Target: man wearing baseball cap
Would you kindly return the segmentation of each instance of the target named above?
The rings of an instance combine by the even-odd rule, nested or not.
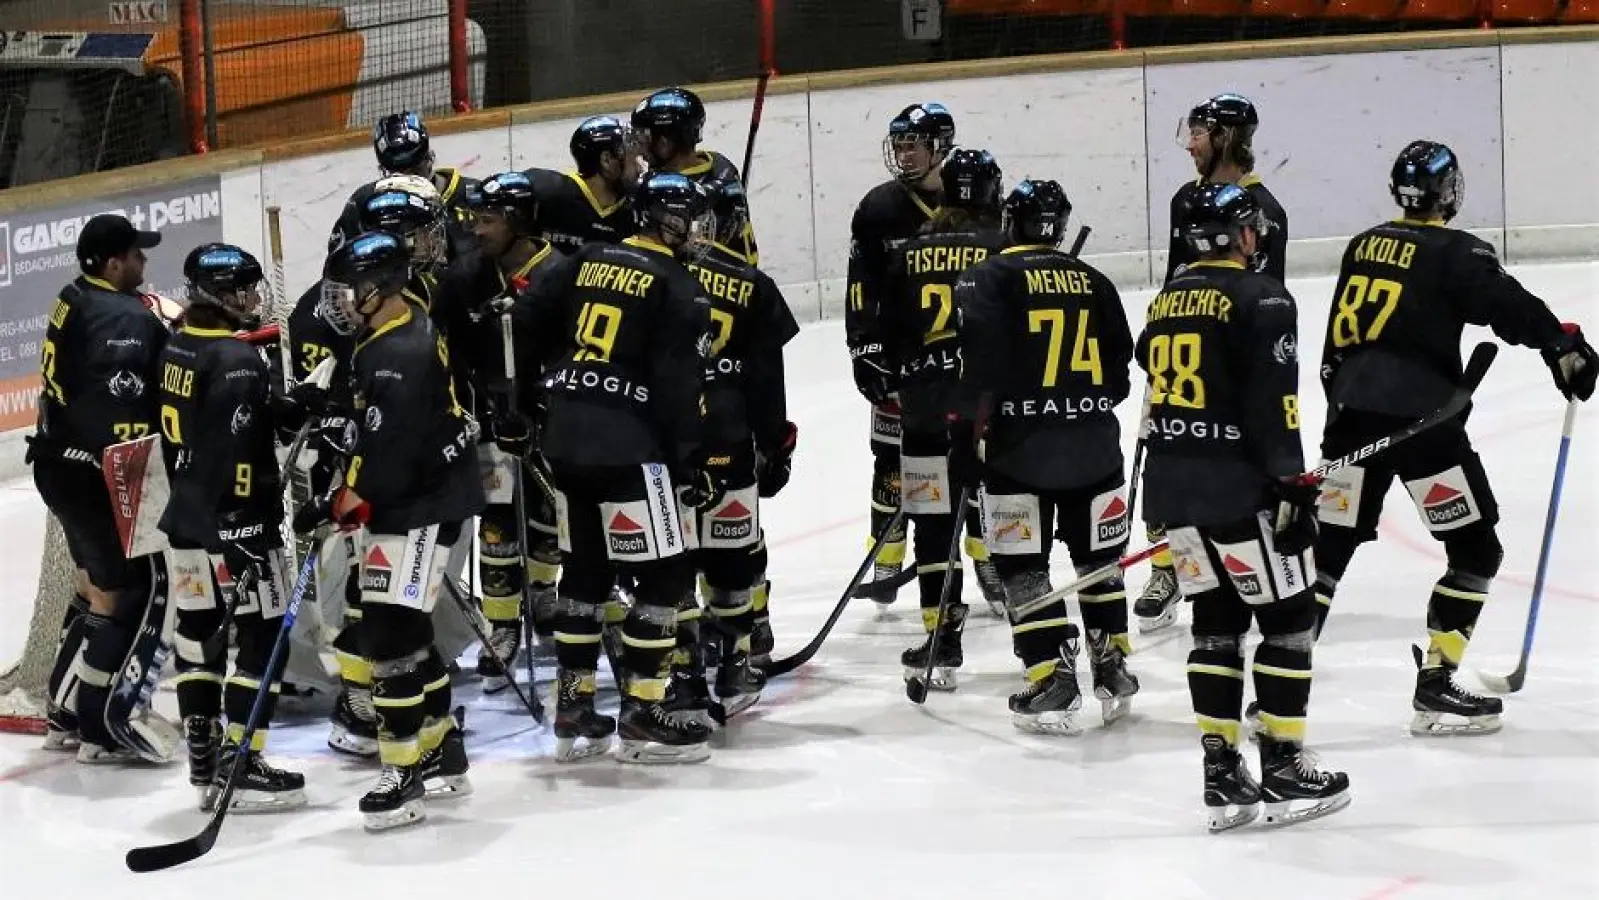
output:
[[[100,465],[102,451],[109,445],[154,434],[162,420],[157,409],[159,359],[170,331],[139,294],[146,261],[144,251],[160,244],[160,233],[138,230],[123,215],[104,214],[93,217],[81,227],[76,250],[82,274],[62,289],[52,309],[41,352],[41,387],[37,433],[28,437],[28,457],[41,498],[61,523],[75,567],[75,596],[63,624],[64,638],[51,673],[46,749],[76,751],[79,763],[100,763],[163,758],[167,736],[146,737],[142,726],[130,727],[128,702],[111,703],[155,593],[166,579],[158,576],[159,554],[131,559],[125,557]]]

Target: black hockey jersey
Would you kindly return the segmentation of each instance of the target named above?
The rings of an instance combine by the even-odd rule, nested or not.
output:
[[[334,358],[336,367],[329,391],[330,400],[341,408],[349,408],[353,395],[351,362],[357,338],[352,335],[343,335],[333,329],[319,313],[323,282],[318,280],[302,294],[287,319],[292,375],[296,382],[305,380],[323,359]]]
[[[160,355],[169,335],[168,326],[135,294],[119,291],[111,283],[85,274],[64,287],[51,310],[41,350],[41,383],[37,441],[46,452],[74,451],[91,454],[96,461],[107,445],[150,435],[158,424],[156,392]]]
[[[402,534],[413,528],[462,521],[487,507],[475,453],[476,433],[456,396],[450,370],[449,347],[432,322],[408,304],[401,315],[377,328],[359,342],[354,353],[356,419],[361,433],[346,475],[346,485],[371,506],[370,531],[380,534]]]
[[[549,244],[540,243],[531,258],[514,272],[504,273],[497,260],[475,248],[452,264],[438,285],[432,316],[448,337],[459,393],[463,378],[474,394],[470,404],[477,415],[488,411],[480,395],[502,389],[505,378],[503,337],[498,316],[485,314],[484,306],[497,297],[513,298],[543,277],[563,257]],[[529,360],[526,372],[519,372],[522,389],[536,386],[537,362]]]
[[[169,340],[161,356],[159,392],[162,447],[172,489],[159,526],[174,541],[220,553],[218,521],[226,513],[247,509],[250,522],[263,524],[273,536],[283,517],[282,490],[271,405],[271,374],[259,349],[237,338],[230,329],[184,326]]]
[[[1237,183],[1254,197],[1270,226],[1250,263],[1252,268],[1281,282],[1286,280],[1285,268],[1288,237],[1288,226],[1286,212],[1274,196],[1265,186],[1259,177],[1251,173],[1245,176]],[[1180,266],[1191,264],[1198,258],[1182,236],[1179,225],[1192,198],[1205,183],[1201,178],[1182,185],[1173,196],[1170,207],[1170,226],[1171,236],[1165,281],[1169,282]]]
[[[765,456],[774,452],[787,433],[786,393],[783,348],[798,333],[799,327],[781,291],[769,276],[744,261],[735,251],[717,244],[705,258],[690,266],[710,304],[712,387],[706,391],[707,442],[720,452],[724,448],[735,454],[751,445]]]
[[[476,245],[471,226],[472,216],[467,197],[479,182],[450,167],[439,167],[434,169],[432,180],[440,195],[446,213],[447,260],[453,260]],[[360,210],[365,203],[374,193],[379,179],[359,186],[346,202],[331,232],[341,241],[351,240],[360,233]]]
[[[1200,261],[1187,266],[1150,302],[1135,357],[1149,375],[1149,422],[1144,501],[1145,520],[1155,525],[1217,525],[1243,521],[1260,509],[1270,480],[1300,473],[1304,467],[1299,418],[1296,304],[1286,288],[1276,280],[1230,261]]]
[[[636,232],[633,211],[627,197],[611,205],[602,205],[581,176],[575,172],[563,173],[546,169],[532,168],[524,172],[531,182],[538,201],[538,223],[541,238],[553,245],[564,254],[571,254],[585,244],[593,242],[617,243]]]
[[[1344,251],[1322,353],[1321,379],[1332,413],[1346,407],[1399,416],[1422,416],[1444,404],[1462,379],[1461,341],[1464,324],[1488,326],[1504,341],[1541,350],[1550,347],[1562,337],[1560,322],[1548,308],[1503,269],[1491,245],[1467,232],[1445,227],[1442,222],[1399,221],[1383,224],[1357,235]]]
[[[935,193],[915,191],[896,181],[888,181],[870,190],[859,203],[852,217],[845,317],[846,340],[852,350],[870,343],[891,258],[904,242],[919,233],[938,211],[939,199]]]
[[[742,182],[742,177],[736,165],[723,155],[715,151],[698,150],[696,163],[677,172],[701,184],[713,180],[728,180]],[[741,246],[734,248],[753,265],[759,266],[759,254],[752,222],[746,221]]]
[[[1050,246],[1020,245],[1005,249],[966,271],[957,284],[955,297],[960,319],[961,380],[968,396],[992,395],[984,457],[990,467],[1027,485],[1059,489],[1092,484],[1123,468],[1116,408],[1129,395],[1133,340],[1120,295],[1109,279],[1091,266]]]
[[[703,448],[703,393],[710,350],[709,305],[700,295],[699,284],[664,245],[636,235],[616,245],[594,243],[563,259],[520,297],[514,311],[518,359],[546,359],[547,367],[541,382],[547,402],[542,449],[549,462],[589,466],[624,466],[655,462],[688,465]]]
[[[955,303],[955,286],[962,273],[1005,246],[1005,238],[998,230],[974,228],[925,234],[908,240],[891,256],[878,315],[878,333],[889,357],[897,363],[900,372],[899,393],[903,429],[921,431],[942,431],[946,426],[948,414],[956,408],[961,353],[958,333],[959,319]]]

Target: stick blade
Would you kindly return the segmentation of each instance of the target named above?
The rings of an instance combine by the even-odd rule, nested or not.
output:
[[[1518,670],[1504,676],[1497,676],[1486,672],[1478,671],[1477,676],[1486,689],[1492,693],[1501,695],[1516,693],[1523,687],[1525,679],[1525,671]]]
[[[198,836],[167,844],[130,849],[125,856],[125,863],[130,872],[145,873],[164,870],[188,863],[206,854],[214,844],[215,835],[209,829]]]

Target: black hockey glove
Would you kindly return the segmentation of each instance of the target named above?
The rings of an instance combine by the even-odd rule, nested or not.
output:
[[[1599,356],[1583,335],[1579,326],[1574,323],[1563,323],[1562,328],[1564,333],[1562,338],[1555,346],[1543,351],[1542,355],[1552,374],[1557,387],[1568,400],[1574,397],[1582,402],[1590,399],[1595,389],[1596,379],[1599,375]]]
[[[859,393],[874,406],[887,402],[897,390],[898,375],[893,371],[885,349],[881,343],[872,343],[851,348],[850,354],[854,379]]]
[[[788,421],[783,438],[771,452],[763,454],[757,474],[758,495],[762,498],[775,497],[789,482],[792,471],[792,457],[797,445],[797,426]]]
[[[354,453],[358,437],[358,427],[352,419],[343,414],[342,410],[323,415],[312,427],[308,434],[306,448],[318,451],[319,455],[326,454],[343,457]]]
[[[219,539],[226,549],[242,559],[247,560],[250,566],[258,568],[266,565],[270,554],[280,540],[275,526],[269,526],[259,511],[245,509],[222,513],[218,518]],[[235,578],[241,577],[242,572],[234,572]]]
[[[683,504],[695,510],[704,511],[711,509],[721,502],[725,494],[725,485],[720,478],[704,466],[696,466],[688,470],[680,481],[679,498]]]
[[[1313,546],[1318,533],[1317,508],[1320,490],[1318,477],[1312,475],[1303,474],[1276,479],[1268,489],[1268,511],[1272,518],[1273,542],[1278,553],[1290,556],[1301,554]]]
[[[504,410],[495,412],[488,422],[491,439],[498,448],[509,455],[519,458],[526,458],[531,452],[533,440],[533,433],[530,421],[517,410]]]

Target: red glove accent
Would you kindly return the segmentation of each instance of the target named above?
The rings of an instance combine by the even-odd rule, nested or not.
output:
[[[235,337],[257,347],[266,346],[277,343],[280,339],[281,329],[275,323],[250,331],[235,332]]]
[[[335,496],[332,508],[332,519],[341,531],[351,531],[366,525],[371,518],[371,508],[368,502],[361,499],[346,487],[341,487]]]
[[[1577,323],[1569,322],[1561,323],[1562,332],[1568,335],[1576,334],[1580,333],[1580,328]]]
[[[513,275],[510,280],[510,285],[515,293],[519,294],[528,289],[530,283],[523,275]]]

